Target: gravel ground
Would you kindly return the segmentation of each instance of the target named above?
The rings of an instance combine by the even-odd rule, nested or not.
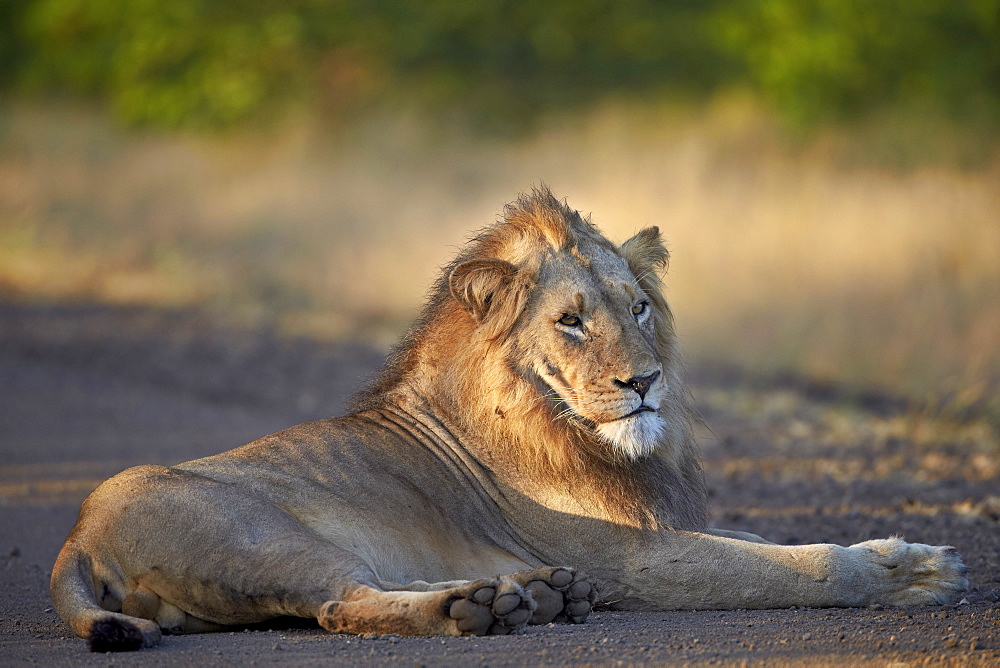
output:
[[[956,545],[970,567],[971,591],[960,605],[936,608],[637,613],[596,612],[586,624],[534,627],[517,636],[482,638],[337,637],[315,628],[277,628],[166,638],[159,647],[129,656],[90,654],[52,612],[47,585],[51,566],[85,496],[104,478],[137,463],[173,463],[230,448],[294,423],[339,413],[347,397],[380,362],[381,354],[362,346],[334,346],[221,327],[199,314],[90,306],[48,307],[0,303],[0,664],[42,665],[341,664],[404,663],[414,665],[820,663],[998,665],[1000,658],[1000,460],[997,427],[982,417],[930,415],[908,408],[905,402],[875,394],[849,394],[791,379],[750,379],[730,370],[695,370],[693,387],[707,422],[704,448],[717,526],[749,530],[781,543],[852,542],[899,533],[911,541]]]

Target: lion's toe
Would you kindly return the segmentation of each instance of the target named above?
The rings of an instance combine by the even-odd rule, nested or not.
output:
[[[523,629],[528,622],[535,608],[535,604],[530,594],[512,580],[504,578],[500,580],[482,580],[471,583],[463,588],[449,605],[448,614],[451,619],[455,620],[458,631],[463,635],[504,635]]]
[[[592,609],[597,596],[597,590],[588,580],[578,580],[567,590],[566,595],[567,602],[564,611],[565,618],[557,617],[555,621],[567,621],[571,623],[582,623],[586,621]]]

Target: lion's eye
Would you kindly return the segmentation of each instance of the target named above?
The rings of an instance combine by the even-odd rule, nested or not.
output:
[[[579,327],[581,324],[581,319],[577,315],[571,314],[564,314],[558,321],[558,323],[564,326],[569,327]]]
[[[631,310],[635,316],[639,316],[646,312],[648,306],[648,302],[642,301],[634,305]]]

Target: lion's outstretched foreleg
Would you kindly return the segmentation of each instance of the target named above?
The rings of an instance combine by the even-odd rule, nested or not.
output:
[[[626,574],[620,582],[626,592],[619,608],[695,609],[778,608],[794,606],[819,607],[856,607],[877,603],[889,605],[940,604],[955,602],[967,588],[966,568],[953,548],[907,543],[899,539],[874,540],[847,547],[829,544],[789,546],[752,542],[706,534],[671,532],[645,542],[630,556]],[[607,595],[614,600],[616,591]]]

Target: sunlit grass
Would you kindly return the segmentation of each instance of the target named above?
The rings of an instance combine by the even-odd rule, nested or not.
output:
[[[532,139],[497,141],[429,128],[405,113],[374,116],[368,123],[335,132],[307,119],[261,136],[248,133],[221,139],[121,133],[93,113],[15,105],[4,112],[0,129],[0,295],[25,300],[84,300],[209,308],[234,321],[274,323],[283,332],[337,339],[359,338],[385,345],[404,329],[436,272],[471,231],[493,220],[505,202],[542,180],[619,241],[645,225],[660,225],[673,252],[668,284],[684,346],[694,366],[737,367],[761,374],[785,373],[897,394],[955,414],[1000,412],[1000,158],[969,169],[929,164],[901,170],[857,158],[859,145],[832,133],[792,147],[752,103],[729,100],[698,113],[611,105],[578,120],[556,119]]]

